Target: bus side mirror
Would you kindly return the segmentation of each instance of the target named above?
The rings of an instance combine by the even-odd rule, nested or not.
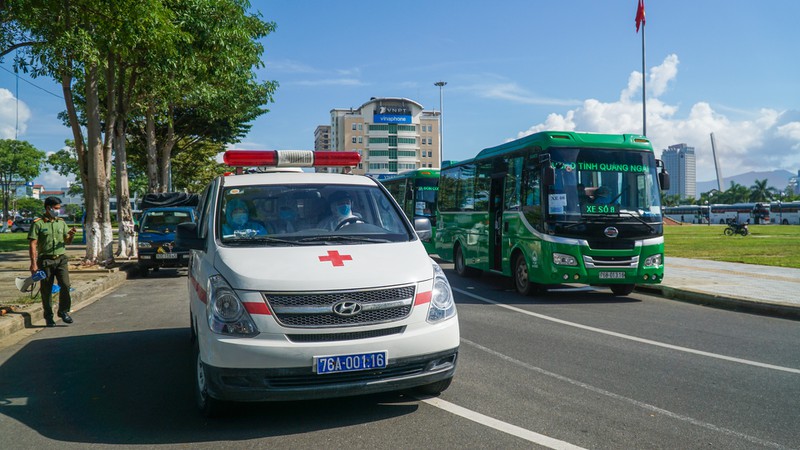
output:
[[[661,169],[658,173],[658,179],[661,191],[669,190],[670,186],[670,181],[669,174],[665,169],[663,161],[656,159],[656,167]]]
[[[663,192],[670,189],[670,178],[669,173],[662,169],[663,170],[658,173],[660,188]]]

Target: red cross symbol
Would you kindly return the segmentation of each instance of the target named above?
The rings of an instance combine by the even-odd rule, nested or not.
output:
[[[347,261],[352,260],[352,255],[341,255],[335,250],[333,251],[328,251],[328,256],[319,256],[319,260],[322,262],[331,261],[333,266],[345,266],[343,261]]]

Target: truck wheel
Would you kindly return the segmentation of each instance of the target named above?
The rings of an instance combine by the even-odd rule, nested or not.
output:
[[[620,284],[618,285],[611,285],[610,288],[613,294],[617,296],[626,296],[634,291],[635,284]]]
[[[462,250],[460,245],[457,245],[454,251],[454,263],[455,269],[458,275],[464,277],[473,277],[477,276],[481,272],[477,269],[473,268],[467,266]]]
[[[139,272],[141,277],[145,278],[149,276],[149,269],[145,266],[139,266]]]
[[[204,366],[200,357],[199,347],[199,343],[197,340],[194,346],[195,374],[195,380],[194,384],[195,397],[197,405],[203,416],[210,418],[217,417],[223,412],[224,402],[223,402],[212,397],[208,394],[207,387],[208,382]]]
[[[417,388],[417,392],[426,395],[436,396],[447,389],[450,385],[452,381],[452,377],[437,382],[421,386]]]

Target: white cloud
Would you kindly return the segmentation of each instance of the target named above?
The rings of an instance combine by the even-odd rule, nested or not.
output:
[[[680,108],[676,105],[670,105],[659,99],[677,77],[679,60],[675,54],[666,57],[661,64],[649,70],[647,88],[647,134],[653,144],[657,156],[670,145],[684,143],[696,149],[698,181],[713,179],[714,167],[710,141],[710,133],[715,133],[718,154],[723,172],[727,176],[745,172],[777,169],[798,170],[800,164],[800,111],[778,111],[771,109],[763,109],[749,114],[750,120],[732,120],[717,111],[707,102],[699,101],[692,106],[685,117],[679,116]],[[551,113],[545,121],[519,133],[519,137],[546,130],[582,131],[612,133],[642,133],[641,72],[634,72],[629,76],[627,86],[621,92],[619,100],[607,103],[596,99],[586,99],[578,107],[561,114]]]
[[[482,97],[492,99],[503,100],[521,104],[553,106],[573,106],[581,103],[577,100],[569,99],[562,99],[543,97],[530,92],[515,83],[502,80],[500,81],[487,83],[483,82],[478,84],[462,88],[460,90],[467,90],[471,92],[475,92]]]
[[[27,129],[26,122],[30,119],[31,115],[29,108],[25,103],[21,101],[17,102],[12,92],[4,88],[0,88],[0,138],[5,139],[13,139],[18,135],[23,135]],[[17,123],[17,114],[19,114],[19,125],[18,134],[16,129]],[[17,111],[17,104],[19,108]]]

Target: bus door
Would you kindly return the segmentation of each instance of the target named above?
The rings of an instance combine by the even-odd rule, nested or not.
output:
[[[492,270],[502,271],[503,214],[504,196],[504,184],[506,173],[506,166],[503,161],[497,161],[492,172],[491,177],[489,214],[490,220],[490,234],[489,238],[490,246],[490,266]]]

